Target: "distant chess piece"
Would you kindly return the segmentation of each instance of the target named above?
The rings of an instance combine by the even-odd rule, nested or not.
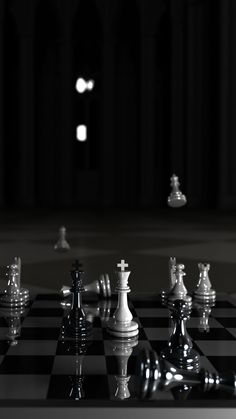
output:
[[[144,399],[149,399],[154,395],[156,391],[167,391],[172,390],[178,387],[186,385],[191,387],[198,385],[203,392],[211,390],[220,390],[225,391],[235,396],[236,394],[236,374],[234,370],[224,374],[212,373],[202,368],[198,372],[180,369],[169,362],[159,357],[155,351],[151,349],[144,349],[137,358],[136,377],[136,393],[139,398]]]
[[[179,190],[179,186],[180,184],[178,178],[174,173],[171,178],[171,184],[172,190],[169,197],[168,196],[168,201],[167,201],[169,206],[174,208],[181,207],[185,205],[187,201],[186,196]]]
[[[212,288],[208,273],[210,269],[210,264],[208,263],[200,263],[198,264],[199,272],[199,281],[193,293],[194,298],[200,300],[206,301],[210,301],[215,300],[216,296],[216,292]]]
[[[122,400],[126,399],[130,397],[130,393],[128,385],[129,383],[130,377],[127,373],[128,361],[132,353],[134,347],[138,345],[138,341],[137,337],[127,340],[110,340],[110,344],[113,352],[118,364],[118,372],[115,376],[117,386],[115,394],[115,398]]]
[[[63,318],[62,333],[66,336],[71,337],[75,339],[85,339],[91,334],[92,330],[92,324],[87,320],[82,304],[82,294],[84,290],[81,277],[83,273],[80,269],[76,261],[74,265],[74,269],[71,271],[72,285],[71,289],[72,299],[71,307],[68,314]]]
[[[98,280],[96,280],[89,284],[85,284],[84,287],[85,292],[90,292],[98,294],[99,296],[103,298],[107,298],[111,297],[111,288],[109,276],[106,272],[106,274],[102,274],[100,275]],[[70,287],[66,286],[63,286],[60,291],[64,298],[70,295]]]
[[[168,295],[168,299],[169,301],[182,300],[190,304],[191,304],[192,300],[192,296],[188,295],[187,290],[184,284],[183,278],[186,274],[184,271],[185,266],[182,264],[177,264],[175,269],[175,276],[176,280],[174,286]]]
[[[196,299],[195,301],[194,299],[194,307],[197,309],[199,317],[199,324],[198,329],[199,331],[204,333],[208,333],[210,330],[209,320],[212,309],[213,308],[215,304],[215,300],[210,301],[206,302],[202,301]]]
[[[168,346],[161,351],[161,357],[172,363],[174,365],[179,368],[189,370],[193,370],[197,371],[199,369],[200,361],[200,357],[197,351],[193,350],[193,344],[191,339],[187,332],[186,323],[190,316],[191,311],[188,305],[184,301],[180,300],[176,300],[173,304],[171,311],[171,316],[173,323],[171,336],[168,342]]]
[[[129,309],[128,304],[127,295],[131,290],[128,284],[128,279],[131,272],[129,271],[125,271],[125,268],[129,266],[124,260],[120,260],[122,261],[116,265],[121,270],[116,272],[117,277],[118,279],[116,289],[118,293],[118,304],[112,319],[110,319],[107,325],[107,329],[110,334],[117,337],[128,338],[133,337],[138,335],[138,323],[134,320],[131,312]]]
[[[4,307],[13,308],[23,307],[27,305],[29,302],[29,291],[26,289],[20,287],[19,266],[18,264],[14,263],[9,266],[8,265],[8,270],[6,274],[8,277],[8,281],[7,286],[3,294],[0,298],[0,306]]]
[[[59,230],[59,238],[57,242],[54,247],[54,250],[58,252],[66,252],[70,250],[70,246],[66,239],[66,228],[63,226],[61,226]]]

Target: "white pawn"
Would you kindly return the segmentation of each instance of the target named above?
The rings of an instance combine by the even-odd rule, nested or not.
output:
[[[209,300],[214,300],[216,297],[216,292],[212,288],[208,273],[210,269],[210,264],[199,263],[198,265],[199,271],[199,281],[193,294],[196,299]]]
[[[66,239],[66,228],[63,226],[61,226],[59,230],[59,239],[55,245],[54,248],[55,251],[60,252],[65,252],[70,250],[70,246]]]
[[[185,267],[183,264],[177,264],[175,273],[176,281],[174,286],[168,296],[168,300],[173,301],[177,300],[178,299],[186,301],[187,303],[191,303],[192,299],[191,296],[187,295],[187,290],[184,284],[183,277],[187,274],[183,271]]]
[[[131,291],[128,285],[128,278],[130,274],[130,271],[125,271],[125,267],[128,267],[128,264],[123,260],[116,265],[121,269],[116,272],[118,279],[116,290],[118,293],[118,304],[115,312],[112,319],[108,323],[108,332],[112,335],[117,337],[128,338],[133,337],[139,335],[138,326],[137,322],[133,321],[133,316],[128,307],[127,294]]]
[[[172,190],[170,195],[168,198],[168,204],[169,206],[174,208],[181,207],[185,205],[187,201],[186,196],[179,190],[179,186],[180,184],[178,178],[174,173],[171,178],[171,184]]]

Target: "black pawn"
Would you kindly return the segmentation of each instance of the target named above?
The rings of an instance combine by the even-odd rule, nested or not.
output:
[[[91,334],[92,328],[92,324],[86,320],[86,316],[82,304],[82,294],[84,290],[81,277],[83,273],[79,268],[80,264],[76,262],[74,265],[74,270],[71,271],[72,285],[71,290],[72,299],[71,308],[69,312],[65,317],[62,328],[62,335],[64,335],[76,339],[85,339]]]
[[[200,356],[197,351],[193,350],[193,344],[191,339],[187,332],[186,325],[187,320],[190,316],[190,310],[189,305],[182,300],[176,300],[173,304],[171,309],[172,313],[171,316],[173,323],[171,336],[168,343],[167,347],[161,351],[162,358],[166,359],[179,368],[189,370],[193,370],[198,371],[200,363]]]

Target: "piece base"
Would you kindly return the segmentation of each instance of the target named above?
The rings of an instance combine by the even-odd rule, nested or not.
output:
[[[138,323],[134,321],[131,321],[127,323],[125,322],[118,322],[114,319],[111,319],[108,323],[107,329],[110,334],[114,336],[121,337],[132,337],[137,336],[139,332],[138,329]]]
[[[133,331],[127,332],[129,331],[125,332],[117,331],[107,328],[107,331],[110,335],[121,338],[131,338],[137,336],[138,336],[139,332],[139,330],[137,329]]]

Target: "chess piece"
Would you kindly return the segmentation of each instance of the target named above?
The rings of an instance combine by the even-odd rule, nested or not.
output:
[[[120,271],[117,271],[116,274],[118,278],[116,290],[118,293],[118,304],[115,312],[112,319],[108,323],[108,332],[112,335],[118,337],[130,338],[138,335],[138,326],[137,322],[133,321],[133,317],[130,311],[128,306],[127,295],[131,290],[128,284],[128,278],[130,274],[130,271],[125,271],[125,268],[129,265],[123,260],[121,260],[121,263],[117,264],[117,267],[120,267]]]
[[[8,277],[8,281],[6,289],[3,294],[0,298],[0,306],[4,307],[13,308],[22,307],[26,306],[29,302],[29,291],[20,287],[19,271],[19,267],[18,264],[14,263],[9,266],[6,274]]]
[[[86,305],[84,306],[84,310],[86,315],[86,319],[92,323],[93,323],[95,317],[99,317],[103,322],[106,322],[110,319],[111,301],[109,300],[99,300],[95,307],[90,305]]]
[[[138,341],[137,336],[128,340],[111,340],[110,343],[113,352],[117,360],[118,366],[118,373],[115,377],[117,385],[115,394],[115,398],[122,400],[126,399],[130,397],[130,393],[128,385],[131,376],[127,374],[128,361],[132,353],[134,346],[138,345]]]
[[[24,296],[26,303],[29,301],[29,290],[21,287],[21,266],[22,268],[21,258],[19,257],[14,257],[13,262],[13,264],[17,265],[18,273],[17,277],[18,285],[18,286],[20,290],[21,295]]]
[[[84,287],[85,292],[93,292],[97,294],[103,298],[109,298],[111,295],[111,289],[109,276],[106,272],[106,274],[102,274],[100,275],[98,280],[96,280],[89,284],[85,284]],[[61,292],[64,298],[70,295],[70,287],[64,286],[61,288]]]
[[[190,316],[190,310],[189,305],[182,300],[176,300],[173,304],[171,317],[173,322],[172,331],[167,347],[161,351],[161,357],[168,360],[177,367],[182,369],[191,370],[198,370],[200,361],[200,357],[198,353],[193,348],[192,340],[191,339],[187,332],[186,323]]]
[[[91,334],[92,328],[91,323],[87,321],[84,310],[82,306],[82,292],[84,292],[84,288],[82,284],[82,280],[81,277],[84,272],[79,269],[79,265],[76,260],[76,262],[74,265],[74,270],[71,271],[72,283],[71,291],[72,297],[71,309],[70,310],[63,320],[62,333],[66,336],[72,337],[76,339],[85,339]]]
[[[176,268],[176,259],[175,257],[171,257],[170,256],[168,265],[169,283],[169,288],[168,290],[164,290],[161,292],[161,296],[164,302],[168,295],[172,290],[176,282],[176,278],[175,274]]]
[[[179,186],[180,184],[178,178],[174,173],[171,178],[171,184],[172,190],[170,195],[168,198],[168,204],[169,206],[174,208],[181,207],[185,205],[187,201],[185,195],[179,190]]]
[[[202,391],[217,390],[222,390],[230,393],[236,396],[236,374],[233,370],[224,374],[212,373],[202,368],[198,371],[192,371],[179,369],[169,362],[158,356],[154,350],[145,349],[140,354],[137,360],[136,375],[136,392],[139,398],[151,398],[157,390],[165,391],[172,390],[177,387],[186,385],[189,386],[194,386],[199,385]]]
[[[212,288],[208,273],[210,269],[210,264],[204,263],[200,263],[198,264],[199,272],[199,281],[193,293],[194,297],[198,300],[208,301],[215,300],[216,296],[216,292]]]
[[[209,318],[212,310],[212,306],[213,308],[215,304],[215,300],[210,301],[206,302],[197,300],[194,300],[194,307],[197,309],[199,317],[199,324],[198,329],[200,332],[207,333],[210,331]]]
[[[54,250],[58,252],[66,252],[70,250],[70,246],[66,239],[66,228],[63,226],[61,226],[59,230],[59,238],[57,242],[54,247]]]
[[[188,303],[191,304],[192,298],[191,296],[187,295],[187,290],[184,284],[183,277],[187,274],[183,271],[185,267],[183,264],[178,264],[174,266],[176,266],[175,273],[176,282],[175,282],[174,286],[168,295],[168,300],[171,301],[179,300],[183,300]]]

